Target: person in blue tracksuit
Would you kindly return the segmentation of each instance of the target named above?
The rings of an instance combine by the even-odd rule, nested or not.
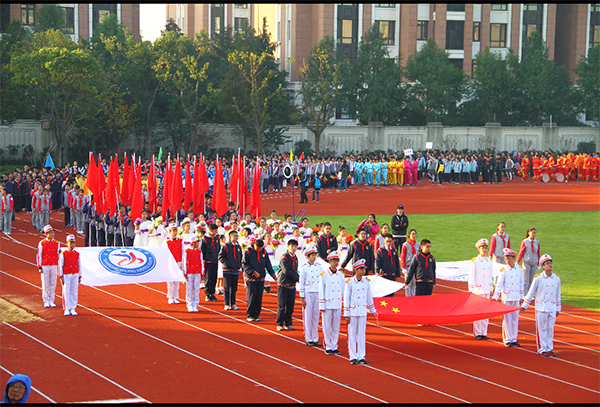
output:
[[[356,162],[355,167],[356,182],[359,186],[363,184],[363,172],[364,164],[361,158]]]
[[[373,163],[372,163],[370,158],[367,158],[364,166],[365,176],[365,185],[373,185]]]
[[[382,167],[381,168],[381,179],[382,185],[387,186],[388,184],[387,179],[388,181],[388,161],[385,159],[387,158],[382,158],[381,163]]]
[[[380,186],[381,180],[381,173],[382,165],[379,159],[375,158],[375,162],[373,165],[373,170],[374,182],[376,186]]]

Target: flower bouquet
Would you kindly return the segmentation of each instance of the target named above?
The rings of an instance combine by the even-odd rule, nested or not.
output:
[[[160,217],[157,217],[153,225],[155,230],[158,229],[161,224],[162,226],[163,220],[162,216],[158,216]]]
[[[347,234],[344,238],[344,241],[348,244],[352,242],[354,240],[352,235],[351,234]]]
[[[281,245],[281,242],[279,240],[275,239],[274,238],[271,242],[272,247],[276,249]]]
[[[272,235],[273,239],[279,240],[283,240],[285,237],[285,233],[281,231],[276,233],[275,233]]]
[[[134,222],[134,225],[136,230],[139,229],[140,226],[142,222],[141,218],[137,218]]]

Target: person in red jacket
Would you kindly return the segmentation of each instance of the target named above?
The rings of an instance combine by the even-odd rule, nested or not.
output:
[[[178,228],[175,223],[169,225],[170,238],[166,239],[162,246],[164,247],[168,247],[176,262],[180,269],[182,269],[182,265],[184,246],[183,240],[178,237]],[[167,296],[169,304],[179,304],[178,298],[179,296],[179,281],[167,282]]]
[[[73,234],[66,236],[67,248],[61,252],[59,256],[58,271],[62,286],[64,315],[78,315],[75,310],[78,300],[78,287],[82,277],[81,266],[79,252],[75,250],[76,242]]]
[[[541,161],[537,154],[536,154],[534,158],[532,160],[533,173],[534,177],[534,182],[539,182],[540,178],[541,168]]]
[[[202,252],[199,246],[199,241],[197,235],[193,234],[190,240],[190,247],[184,251],[182,261],[182,269],[186,282],[186,299],[187,307],[189,312],[198,312],[199,299],[200,293],[200,283],[204,275],[204,262]]]
[[[41,273],[42,287],[42,298],[44,303],[44,307],[56,307],[54,303],[58,270],[58,263],[60,251],[59,242],[54,239],[55,234],[54,229],[49,225],[45,225],[43,231],[47,237],[39,242],[36,260],[39,272]]]

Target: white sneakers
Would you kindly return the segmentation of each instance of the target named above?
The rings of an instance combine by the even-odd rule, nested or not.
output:
[[[176,299],[168,299],[168,303],[171,304],[179,304],[180,302]]]
[[[64,314],[65,316],[72,315],[74,316],[77,315],[79,314],[74,310],[76,309],[66,309],[64,312]]]

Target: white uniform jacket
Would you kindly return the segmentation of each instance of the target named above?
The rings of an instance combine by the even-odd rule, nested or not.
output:
[[[487,257],[477,256],[471,260],[471,262],[468,280],[468,291],[478,295],[488,295],[493,291],[492,270],[492,261]]]
[[[520,301],[524,295],[524,282],[523,269],[515,263],[515,267],[511,268],[507,266],[501,269],[498,278],[494,294],[492,299],[497,300],[501,296],[502,302],[511,301]]]
[[[530,304],[530,303],[535,295],[535,308],[536,312],[561,312],[561,285],[560,278],[554,273],[548,277],[544,271],[534,277],[532,284],[522,306],[526,309]]]
[[[342,302],[344,294],[344,290],[345,276],[341,270],[339,270],[334,273],[328,268],[322,272],[319,277],[319,310],[334,309],[342,309]]]
[[[312,265],[309,262],[301,266],[299,270],[299,284],[298,290],[300,298],[305,298],[305,293],[319,293],[319,276],[322,272],[322,265],[316,262]]]
[[[371,314],[376,314],[369,280],[365,275],[360,281],[354,276],[346,281],[344,293],[344,302],[343,317],[363,316],[367,316],[367,309]]]

